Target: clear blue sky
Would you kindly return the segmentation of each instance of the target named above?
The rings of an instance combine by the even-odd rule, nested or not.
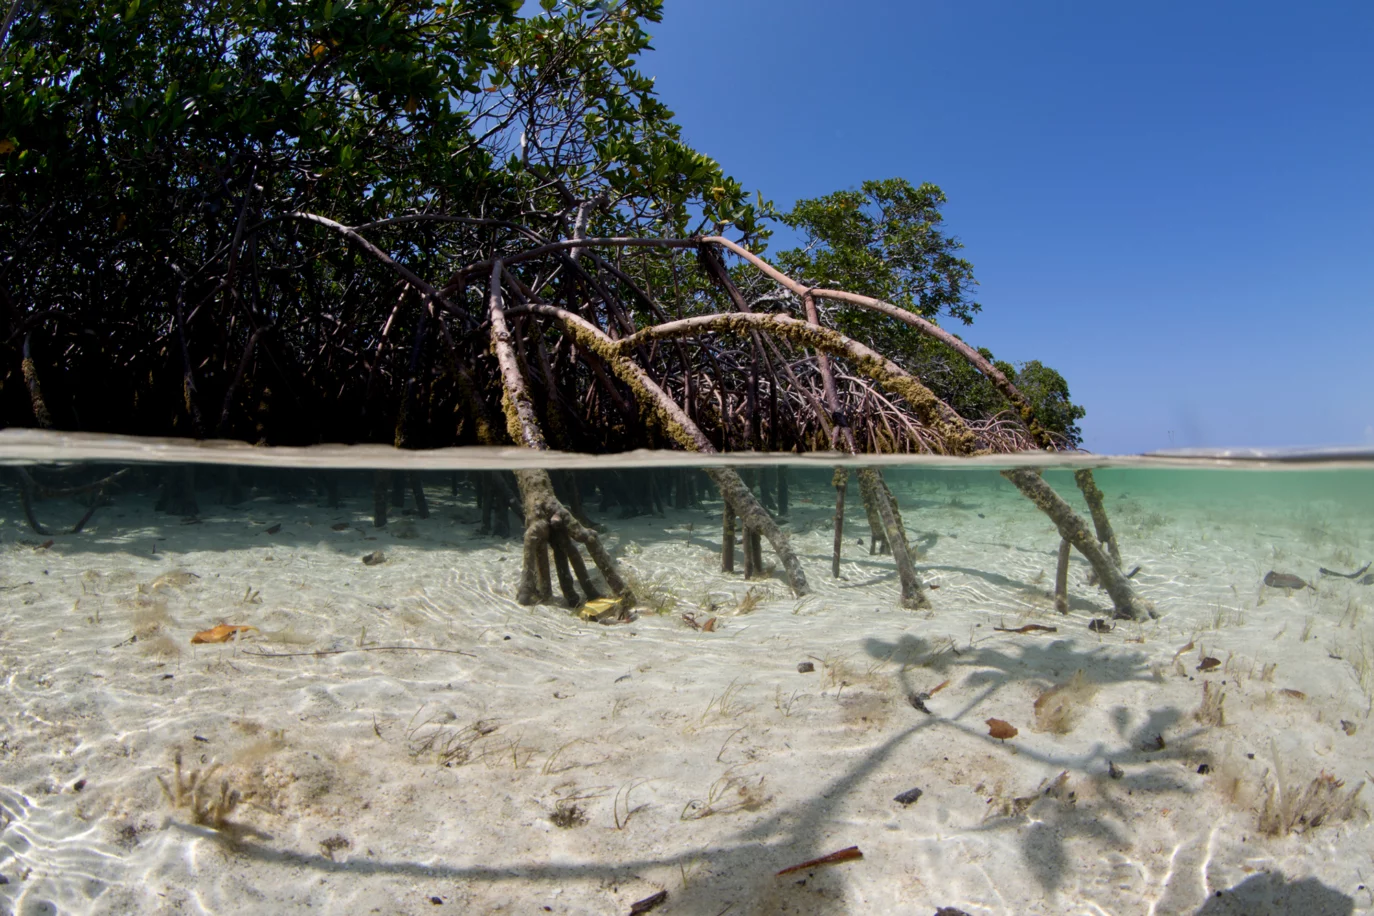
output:
[[[1013,363],[1037,358],[1061,371],[1088,413],[1082,425],[1088,449],[1109,454],[1178,446],[1374,444],[1374,2],[1316,3],[905,2],[820,0],[667,0],[665,21],[652,28],[655,49],[640,63],[684,126],[687,141],[781,206],[885,176],[939,184],[948,195],[946,222],[975,266],[983,312],[963,336]]]

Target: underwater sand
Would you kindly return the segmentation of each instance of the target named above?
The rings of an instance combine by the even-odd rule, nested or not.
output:
[[[992,471],[891,478],[934,609],[901,611],[891,558],[868,555],[868,530],[852,484],[841,581],[829,578],[833,490],[794,483],[790,528],[815,594],[797,601],[776,577],[750,582],[719,572],[720,502],[658,518],[592,514],[645,598],[632,624],[585,624],[560,607],[515,604],[520,542],[478,535],[472,492],[429,487],[430,517],[371,527],[369,493],[346,493],[342,510],[260,492],[231,508],[202,493],[199,525],[153,512],[151,496],[120,495],[81,535],[58,536],[49,548],[25,526],[13,487],[0,491],[0,913],[629,913],[634,902],[668,891],[656,914],[923,914],[948,906],[977,914],[1327,914],[1374,911],[1374,838],[1361,794],[1348,818],[1269,835],[1260,822],[1268,785],[1295,796],[1326,772],[1352,791],[1374,768],[1374,724],[1370,720],[1374,585],[1317,576],[1318,565],[1349,571],[1374,558],[1370,478],[1295,495],[1291,476],[1219,472],[1105,472],[1098,476],[1135,584],[1163,616],[1098,634],[1087,627],[1111,608],[1074,555],[1067,617],[1050,598],[1058,538],[1047,519]],[[1081,672],[1058,721],[1037,726],[1036,699]],[[190,636],[222,622],[260,628],[239,644],[192,646]],[[173,756],[181,751],[185,778],[211,768],[208,791],[177,806]],[[203,823],[225,779],[242,799],[219,830]],[[777,871],[854,845],[864,858],[775,877]],[[1261,588],[1271,568],[1316,582],[1317,591]],[[1224,722],[1197,716],[1205,689],[1224,693]],[[82,510],[57,500],[37,509],[54,526]],[[1004,743],[988,736],[987,718],[1009,721],[1020,733]],[[1083,511],[1067,474],[1049,478]],[[718,620],[712,632],[692,628],[681,615]],[[1000,633],[1035,622],[1056,632]],[[378,549],[387,562],[366,567],[360,557]],[[907,806],[893,798],[915,787],[923,794]],[[906,699],[927,691],[927,715]]]

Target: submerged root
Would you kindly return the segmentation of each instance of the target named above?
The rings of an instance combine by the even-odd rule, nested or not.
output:
[[[596,533],[581,524],[556,496],[548,472],[540,470],[524,470],[516,472],[521,491],[526,525],[521,579],[517,595],[519,603],[527,605],[550,602],[553,597],[552,575],[555,570],[564,602],[571,608],[602,597],[576,547],[578,543],[584,547],[612,594],[622,597],[629,595],[629,589],[614,560],[601,543]],[[550,550],[555,563],[550,567]]]

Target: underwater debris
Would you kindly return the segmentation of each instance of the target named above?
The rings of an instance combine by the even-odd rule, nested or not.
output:
[[[550,816],[550,821],[557,827],[561,829],[572,829],[586,824],[588,820],[584,810],[571,799],[560,799],[555,806],[554,812]]]
[[[1108,760],[1108,776],[1116,781],[1124,777],[1124,771],[1112,761]]]
[[[1221,665],[1221,661],[1215,657],[1208,656],[1201,659],[1200,663],[1195,669],[1200,672],[1205,672],[1213,670]]]
[[[322,854],[331,861],[334,861],[334,854],[342,849],[347,849],[351,848],[352,844],[350,840],[340,834],[335,834],[320,842],[319,846]]]
[[[1057,627],[1035,624],[1028,624],[1018,628],[1013,628],[993,627],[995,631],[1008,633],[1023,634],[1042,632],[1047,632],[1052,633],[1057,632]]]
[[[928,691],[915,692],[908,696],[908,702],[915,708],[929,715],[934,713],[924,704],[936,693],[948,686],[950,682],[948,679]]]
[[[668,893],[665,889],[633,903],[629,912],[629,916],[639,916],[642,914],[647,913],[666,901],[668,897]]]
[[[1264,576],[1263,585],[1268,587],[1289,590],[1307,588],[1315,590],[1315,586],[1311,585],[1296,575],[1271,571]]]
[[[777,872],[776,876],[780,877],[819,866],[842,863],[862,859],[863,855],[858,846],[851,846],[833,853],[786,868]]]
[[[1004,741],[1008,739],[1016,737],[1019,733],[1018,729],[1007,721],[995,718],[988,718],[985,723],[989,728],[989,735],[994,738]]]
[[[1354,736],[1357,732],[1358,728],[1357,724],[1346,720],[1340,720],[1340,726],[1347,736]]]
[[[387,561],[383,551],[378,550],[367,554],[362,557],[362,561],[365,565],[370,566],[379,565]]]
[[[631,597],[627,596],[594,598],[585,602],[579,609],[578,613],[580,618],[587,621],[594,621],[602,623],[609,623],[629,618],[627,613],[632,602]]]
[[[349,530],[351,528],[351,524],[347,522],[339,522],[331,525],[331,530],[338,532]]]
[[[924,794],[922,789],[917,788],[913,788],[899,794],[894,797],[894,801],[904,806],[908,806],[916,802]]]
[[[1094,618],[1089,622],[1088,627],[1090,631],[1102,634],[1111,632],[1114,628],[1114,624],[1109,621],[1105,618]]]
[[[718,618],[713,616],[703,620],[699,619],[695,613],[689,612],[681,615],[681,619],[693,629],[708,632],[712,632],[716,630],[718,623]]]
[[[805,661],[798,664],[797,669],[798,673],[812,673],[816,670],[813,662]]]
[[[194,644],[222,643],[243,638],[250,631],[258,631],[257,627],[249,625],[230,625],[222,623],[212,628],[192,635],[190,642]]]
[[[269,535],[274,535],[280,532],[283,526],[279,523],[271,526],[266,529],[265,533]]]
[[[1352,573],[1344,573],[1328,569],[1324,567],[1319,567],[1319,574],[1325,576],[1338,577],[1350,579],[1357,579],[1367,572],[1370,568],[1371,564],[1367,562],[1364,566]]]
[[[1304,692],[1291,688],[1283,688],[1278,692],[1287,697],[1298,700],[1306,700],[1307,696]]]

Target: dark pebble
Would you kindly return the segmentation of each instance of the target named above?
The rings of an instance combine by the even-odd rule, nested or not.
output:
[[[813,673],[815,669],[814,663],[807,661],[809,662],[803,662],[798,664],[797,669],[799,673]]]
[[[74,791],[79,792],[83,790],[87,784],[87,780],[83,778],[78,780],[73,786]]]
[[[923,791],[918,788],[912,788],[895,796],[894,801],[903,805],[908,806],[914,803],[923,795]]]
[[[434,905],[441,905],[443,902],[441,898],[437,896],[430,896],[429,901]]]
[[[935,916],[970,916],[966,912],[952,907],[942,907],[936,911]]]
[[[1211,768],[1209,764],[1204,763],[1198,767],[1197,772],[1200,775],[1207,775],[1211,772]]]
[[[1111,631],[1115,626],[1105,618],[1094,618],[1088,625],[1089,630],[1098,633],[1106,633]]]

